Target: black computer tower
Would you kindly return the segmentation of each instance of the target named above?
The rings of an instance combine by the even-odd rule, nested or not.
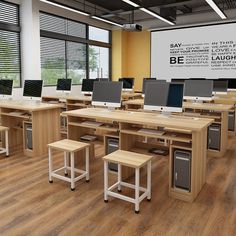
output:
[[[191,151],[179,150],[175,150],[174,152],[173,171],[173,184],[175,188],[179,188],[184,190],[191,191]]]
[[[113,152],[118,150],[119,148],[119,139],[113,138],[107,138],[107,154],[109,154]],[[109,163],[108,167],[110,168],[108,169],[116,172],[118,171],[118,165],[113,163]]]
[[[208,149],[219,150],[220,150],[221,136],[221,125],[219,124],[213,124],[209,126],[208,131]]]
[[[235,129],[235,112],[234,111],[230,111],[228,114],[228,131],[234,131]]]

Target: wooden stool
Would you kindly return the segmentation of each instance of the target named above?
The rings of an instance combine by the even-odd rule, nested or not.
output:
[[[9,144],[8,135],[9,129],[8,127],[0,126],[0,130],[1,134],[3,132],[5,132],[5,148],[1,147],[0,150],[0,154],[6,153],[7,158],[9,155]]]
[[[142,200],[146,197],[149,202],[151,199],[151,162],[152,156],[144,155],[126,151],[118,150],[104,157],[103,156],[104,164],[104,201],[108,203],[108,196],[110,196],[118,198],[135,204],[135,213],[139,213],[139,205]],[[108,163],[113,163],[118,164],[118,180],[115,184],[108,188],[108,173],[109,175],[108,167]],[[122,166],[130,167],[135,169],[135,185],[128,183],[122,181]],[[135,198],[128,197],[121,194],[113,192],[116,187],[120,193],[121,191],[121,186],[130,188],[135,189]],[[147,188],[140,187],[140,168],[147,165]],[[140,197],[140,191],[144,193]]]
[[[49,144],[48,143],[49,153],[49,183],[53,183],[52,177],[54,177],[71,183],[71,190],[74,191],[75,189],[75,182],[85,177],[86,178],[86,182],[89,182],[89,144],[71,140],[65,139]],[[76,169],[74,165],[74,153],[85,149],[86,151],[86,170],[84,171],[85,170]],[[54,149],[59,150],[64,152],[64,166],[58,169],[54,170],[53,171],[52,154],[52,149]],[[57,174],[57,172],[63,170],[64,170],[65,176],[64,176]],[[71,154],[70,155],[71,164],[69,168],[68,162],[68,159],[69,155],[67,154]],[[71,177],[66,177],[68,174],[67,170],[71,170]],[[75,172],[81,174],[77,177],[75,177]]]

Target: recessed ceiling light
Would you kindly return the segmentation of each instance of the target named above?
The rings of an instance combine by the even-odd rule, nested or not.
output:
[[[226,15],[224,13],[217,5],[213,0],[205,0],[212,8],[221,18],[222,19],[227,19]]]
[[[66,10],[72,11],[73,12],[78,13],[85,16],[87,16],[91,15],[87,13],[73,8],[69,7],[53,2],[46,0],[39,0],[42,2],[55,6],[62,8]]]
[[[171,25],[175,25],[175,23],[168,20],[163,17],[152,11],[147,9],[148,8],[140,8],[140,10],[149,14],[156,18],[157,18]]]

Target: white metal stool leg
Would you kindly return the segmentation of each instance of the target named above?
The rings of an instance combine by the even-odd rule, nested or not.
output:
[[[121,164],[118,164],[118,192],[121,192],[121,184],[120,184],[122,180],[122,168]]]
[[[74,191],[75,189],[75,180],[74,182],[75,177],[74,164],[74,154],[72,151],[70,156],[71,162],[71,190]]]
[[[8,130],[5,130],[5,141],[6,155],[8,158],[9,154],[9,141]]]
[[[136,168],[135,171],[135,213],[139,213],[139,191],[140,191],[139,189],[140,185],[139,187],[140,181],[140,172],[139,168]]]
[[[67,172],[68,162],[68,153],[66,152],[64,152],[64,169],[65,167],[64,172],[65,176],[68,176],[68,170]]]
[[[86,173],[87,171],[86,178],[86,182],[89,182],[89,177],[90,179],[89,174],[89,147],[87,147],[86,150]]]
[[[52,183],[53,182],[52,178],[52,174],[51,176],[53,170],[52,157],[52,151],[50,147],[49,148],[48,150],[49,154],[49,183]]]
[[[104,161],[104,202],[108,202],[108,197],[107,193],[108,189],[108,162],[106,161]]]
[[[148,193],[147,198],[148,201],[151,201],[151,162],[150,160],[147,164],[147,189]]]

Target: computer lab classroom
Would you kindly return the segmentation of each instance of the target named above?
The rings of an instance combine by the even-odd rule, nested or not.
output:
[[[236,0],[44,0],[0,0],[0,236],[54,236],[58,235],[83,236],[166,236],[236,236],[236,19]]]

